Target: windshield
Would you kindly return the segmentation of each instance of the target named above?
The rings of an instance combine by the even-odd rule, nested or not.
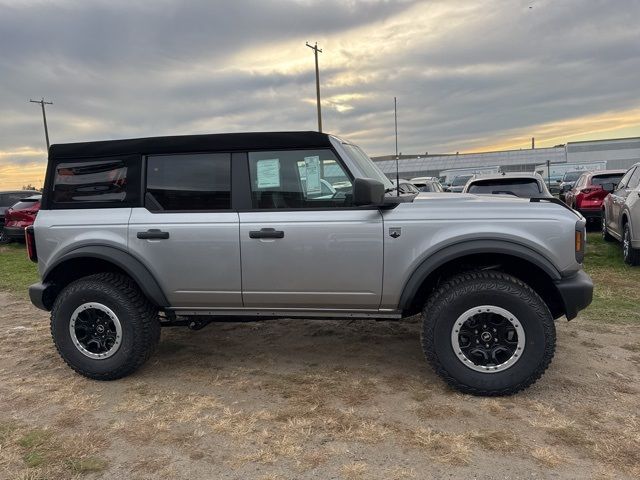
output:
[[[356,162],[366,177],[381,181],[385,186],[385,188],[395,190],[395,186],[393,184],[375,164],[358,146],[342,142],[342,145],[352,160]]]
[[[453,180],[452,185],[453,186],[461,186],[465,185],[470,178],[472,178],[472,175],[461,175],[463,176],[458,176]]]
[[[495,180],[490,180],[478,181],[471,184],[467,193],[482,194],[510,194],[522,197],[540,196],[541,190],[538,182],[534,179],[499,179]]]
[[[568,172],[564,174],[563,181],[566,182],[574,182],[581,176],[583,172],[579,171],[574,171],[576,172]]]

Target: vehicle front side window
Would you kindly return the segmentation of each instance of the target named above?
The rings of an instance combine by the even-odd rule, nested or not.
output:
[[[625,173],[617,187],[618,189],[625,188],[626,188],[627,185],[631,176],[632,176],[634,172],[637,168],[632,168]]]
[[[249,153],[250,178],[253,208],[262,209],[351,207],[353,188],[350,178],[332,151],[328,149],[313,150],[267,151]]]
[[[131,156],[129,157],[117,157],[97,159],[84,159],[72,161],[63,161],[55,165],[54,170],[52,197],[53,204],[62,208],[74,208],[89,204],[93,209],[99,205],[106,206],[125,206],[135,204],[139,198],[139,174],[140,156]]]
[[[631,189],[635,189],[640,183],[640,168],[637,167],[631,177],[630,177],[626,188]]]
[[[151,210],[182,211],[231,209],[231,155],[226,153],[204,154],[156,155],[147,157],[147,198],[144,203]]]

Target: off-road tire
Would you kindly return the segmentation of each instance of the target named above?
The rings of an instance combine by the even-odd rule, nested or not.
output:
[[[101,273],[81,278],[65,287],[55,300],[51,313],[51,333],[58,352],[64,361],[79,374],[97,380],[112,380],[124,377],[134,372],[146,362],[152,354],[160,339],[160,324],[156,307],[152,305],[130,278],[124,275],[113,273]],[[82,353],[73,343],[69,329],[72,314],[76,308],[87,302],[98,302],[110,308],[117,316],[122,326],[122,341],[117,351],[110,358],[96,359],[90,358]]]
[[[607,228],[606,225],[607,224],[606,219],[606,214],[604,209],[602,210],[601,219],[601,235],[603,240],[607,242],[611,242],[615,241],[615,238],[609,233]]]
[[[11,240],[6,234],[3,230],[3,228],[4,227],[0,226],[0,245],[5,245],[11,243]]]
[[[422,346],[428,361],[439,375],[452,387],[464,393],[483,396],[495,396],[512,395],[530,386],[540,378],[548,367],[554,355],[556,334],[554,321],[546,304],[534,290],[518,279],[510,275],[495,271],[473,271],[454,276],[440,286],[429,298],[423,311]],[[476,371],[463,364],[454,351],[451,339],[452,330],[458,317],[468,310],[481,305],[493,305],[508,310],[516,316],[525,332],[526,342],[520,359],[505,370],[489,373]]]
[[[631,242],[631,232],[630,227],[628,222],[624,224],[623,235],[623,258],[625,263],[632,266],[636,266],[640,265],[640,249],[636,249],[632,247]],[[624,245],[628,241],[628,248],[625,248]]]

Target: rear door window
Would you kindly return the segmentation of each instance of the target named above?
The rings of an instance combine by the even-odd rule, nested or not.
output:
[[[140,182],[139,172],[140,166],[140,156],[127,156],[96,159],[83,159],[57,163],[54,168],[53,183],[51,198],[54,208],[77,208],[88,207],[92,208],[107,207],[132,206],[139,202]]]
[[[182,211],[225,210],[231,208],[231,153],[213,153],[205,154],[157,155],[147,157],[147,169],[145,206],[151,210]]]

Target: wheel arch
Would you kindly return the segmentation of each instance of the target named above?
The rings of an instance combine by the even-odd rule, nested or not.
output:
[[[46,296],[45,307],[50,309],[60,291],[71,282],[80,278],[97,273],[106,272],[122,273],[131,278],[150,301],[158,307],[170,306],[161,287],[146,266],[139,260],[127,252],[114,247],[98,245],[80,247],[64,254],[48,267],[42,276],[42,284],[51,285]]]
[[[412,315],[420,311],[427,296],[442,282],[455,274],[465,270],[492,269],[511,274],[531,286],[547,304],[554,318],[562,316],[566,311],[560,294],[554,283],[562,278],[559,272],[547,258],[528,247],[508,241],[496,240],[470,240],[446,247],[431,255],[414,270],[405,284],[400,299],[399,308],[407,315]]]

